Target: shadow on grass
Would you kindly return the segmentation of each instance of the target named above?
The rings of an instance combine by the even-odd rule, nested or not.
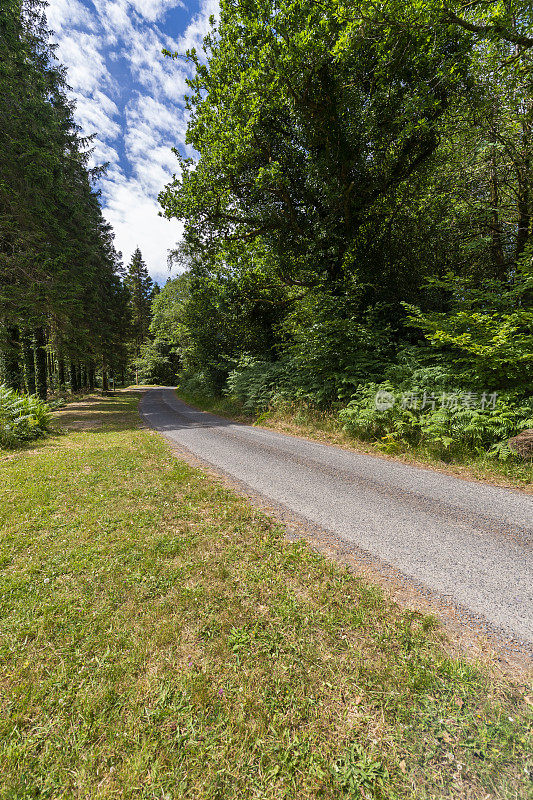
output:
[[[81,401],[77,401],[54,413],[53,417],[56,430],[51,432],[59,435],[67,433],[84,432],[96,433],[128,430],[142,428],[142,422],[138,414],[137,408],[141,393],[134,391],[122,391],[115,393],[110,393],[102,396],[98,395],[91,395]]]
[[[23,442],[8,448],[0,448],[0,462],[4,462],[25,454],[35,453],[55,442],[59,443],[64,436],[79,433],[104,433],[138,429],[144,426],[137,409],[142,392],[134,391],[121,391],[104,395],[90,395],[84,398],[76,398],[62,408],[52,412],[52,427],[45,436]]]

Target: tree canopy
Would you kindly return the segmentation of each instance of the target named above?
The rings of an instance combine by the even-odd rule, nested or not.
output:
[[[188,294],[181,310],[181,380],[209,391],[234,393],[250,407],[263,407],[281,397],[332,406],[358,396],[369,399],[378,384],[432,393],[453,388],[467,397],[501,394],[510,408],[529,408],[533,382],[532,256],[533,252],[533,104],[531,91],[533,19],[529,2],[423,0],[345,3],[340,0],[222,0],[220,19],[205,39],[204,53],[189,52],[194,71],[187,100],[190,114],[187,142],[198,155],[186,160],[177,147],[178,173],[159,195],[164,213],[185,223],[184,262],[188,277]],[[428,426],[443,442],[451,438],[433,421]],[[531,409],[504,418],[525,421]],[[356,413],[370,413],[364,403]]]

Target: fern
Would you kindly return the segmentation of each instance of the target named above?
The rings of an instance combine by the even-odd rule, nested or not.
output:
[[[21,395],[5,386],[0,386],[0,447],[7,448],[12,448],[24,442],[43,436],[50,429],[51,419],[49,406],[36,396]]]
[[[402,404],[402,394],[389,382],[360,386],[357,393],[348,406],[338,413],[346,432],[360,439],[374,442],[385,451],[390,452],[414,446],[422,446],[438,457],[447,458],[487,451],[500,458],[510,457],[505,448],[505,441],[532,424],[532,403],[517,404],[511,397],[500,397],[493,407],[471,408],[459,404],[451,407],[406,408]],[[378,392],[389,392],[395,402],[387,409],[376,408],[375,398]],[[420,395],[420,386],[411,389],[414,395]]]

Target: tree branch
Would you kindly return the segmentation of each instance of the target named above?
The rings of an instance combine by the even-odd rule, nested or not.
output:
[[[470,22],[458,16],[450,10],[446,10],[445,14],[448,19],[466,30],[477,34],[483,37],[488,38],[495,36],[508,42],[525,48],[529,48],[533,47],[533,38],[521,34],[511,29],[492,25],[482,25]]]

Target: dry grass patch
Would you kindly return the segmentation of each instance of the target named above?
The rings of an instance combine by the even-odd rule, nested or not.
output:
[[[69,403],[66,407],[54,412],[53,417],[59,430],[64,431],[88,430],[112,424],[114,428],[124,427],[128,428],[141,426],[140,419],[135,423],[132,419],[131,412],[139,397],[139,393],[134,391],[120,390],[115,393],[105,396],[97,394],[88,395]]]

